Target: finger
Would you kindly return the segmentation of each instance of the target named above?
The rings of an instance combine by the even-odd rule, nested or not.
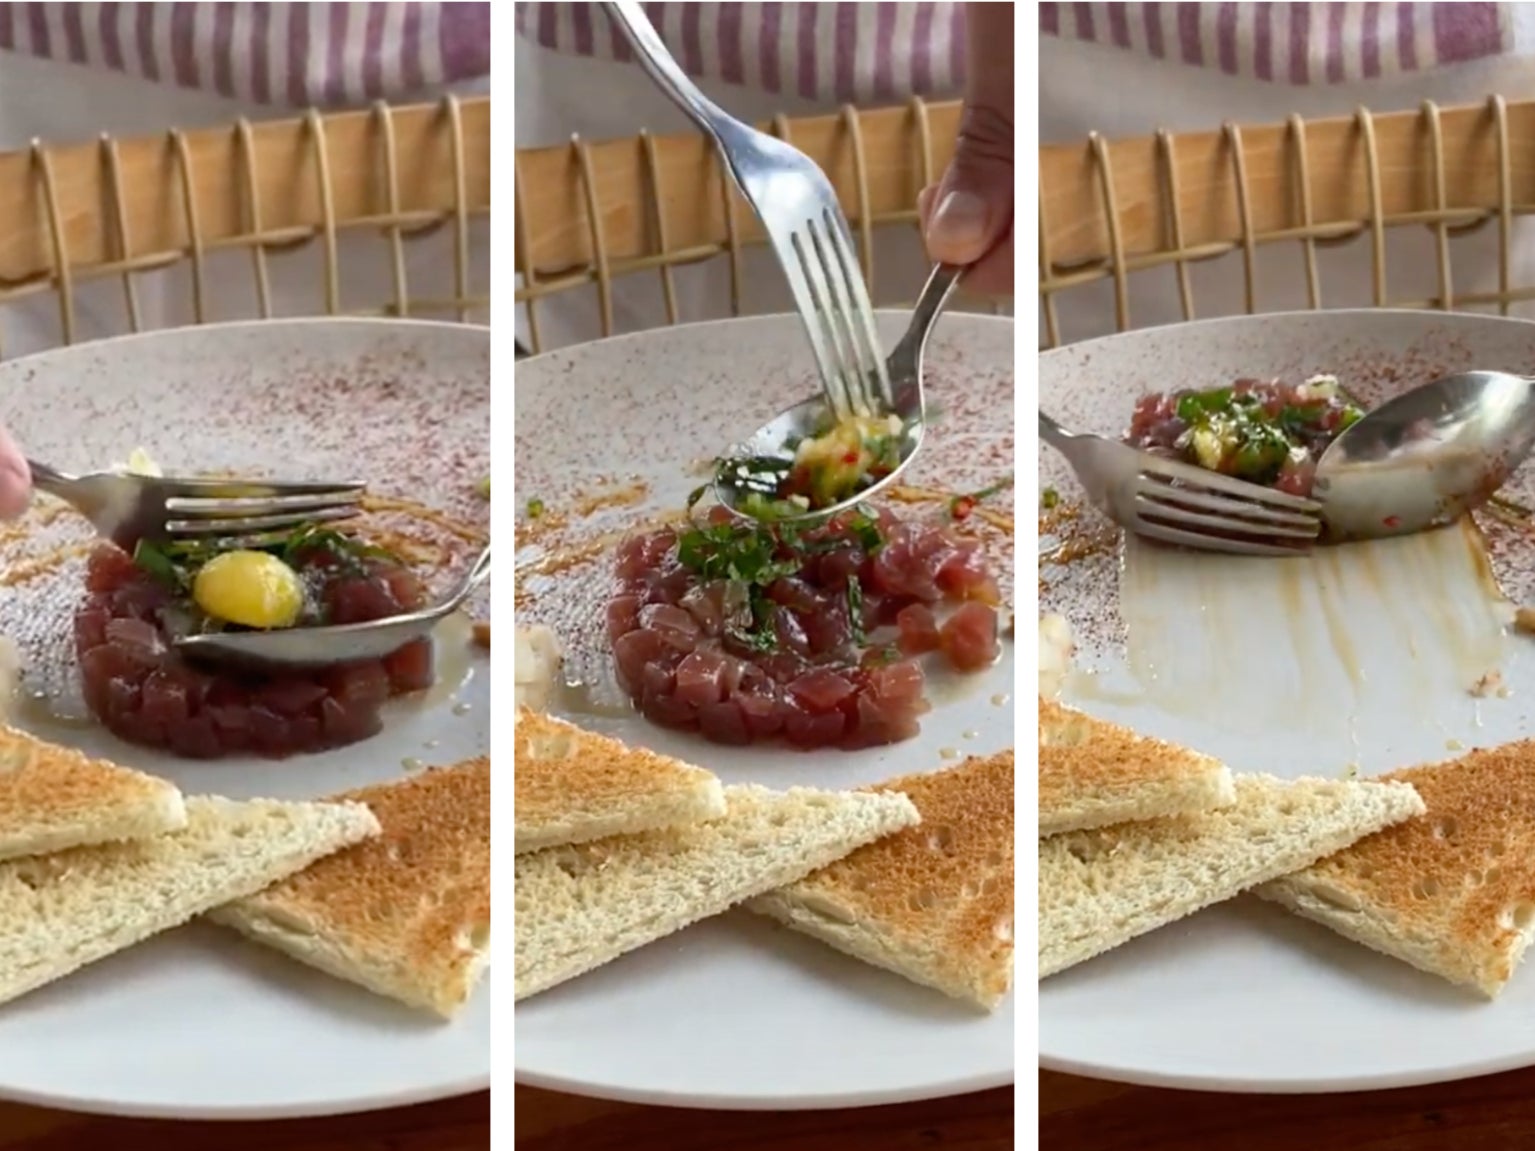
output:
[[[930,256],[940,262],[965,265],[977,262],[1004,238],[1011,228],[1013,196],[1013,136],[1010,116],[983,107],[966,106],[954,156],[933,198],[924,236]]]
[[[919,216],[919,230],[925,236],[930,222],[936,194],[938,190],[938,185],[932,184],[926,186],[919,192],[917,200],[917,209]]]
[[[23,454],[7,430],[0,426],[0,519],[13,519],[21,515],[29,505],[32,493],[32,486],[30,470]]]
[[[991,297],[1012,297],[1014,293],[1014,247],[1012,230],[1006,236],[966,272],[962,285],[965,293],[970,296]]]

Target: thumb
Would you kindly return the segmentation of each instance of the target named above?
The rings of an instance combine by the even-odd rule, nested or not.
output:
[[[24,454],[4,427],[0,425],[0,519],[12,519],[21,515],[28,507],[31,497],[31,475]]]
[[[967,105],[963,113],[955,154],[937,187],[925,190],[918,203],[928,255],[936,262],[968,266],[982,259],[1008,235],[1012,224],[1014,189],[1012,117],[981,106]]]

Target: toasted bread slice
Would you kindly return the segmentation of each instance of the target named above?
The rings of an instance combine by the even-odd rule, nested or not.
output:
[[[985,758],[974,757],[945,770],[895,779],[879,785],[880,790],[906,794],[921,815],[921,824],[872,843],[793,884],[749,901],[748,909],[769,916],[854,957],[989,1010],[1004,998],[1012,984],[1014,888],[1014,752],[1010,750]]]
[[[1039,970],[1041,979],[1265,882],[1304,868],[1378,831],[1424,813],[1424,802],[1409,783],[1309,779],[1286,781],[1255,774],[1236,778],[1236,804],[1214,811],[1060,835],[1039,841]]]
[[[1039,698],[1039,835],[1045,836],[1228,806],[1235,800],[1232,775],[1222,762],[1190,749],[1145,736],[1045,698]]]
[[[378,823],[364,806],[194,797],[186,800],[187,824],[182,830],[148,839],[76,848],[53,855],[0,862],[0,1002],[5,1002],[189,920],[225,902],[246,896],[303,869],[318,859],[378,833]]]
[[[332,800],[365,804],[382,826],[382,835],[321,860],[302,872],[256,894],[217,909],[209,918],[330,974],[406,1004],[451,1017],[468,998],[488,962],[490,923],[490,773],[488,756],[433,770],[392,783],[355,790]]]
[[[920,817],[909,799],[893,793],[838,793],[798,788],[778,793],[755,785],[726,788],[727,813],[721,819],[524,854],[515,859],[515,999],[521,1000],[591,970],[623,954],[772,889],[789,884],[868,843],[917,823]]]
[[[1535,781],[1535,739],[1473,752],[1453,761],[1394,772],[1381,778],[1414,787],[1427,805],[1427,817],[1394,826],[1295,873],[1258,888],[1256,893],[1351,939],[1435,975],[1495,998],[1511,977],[1535,934]]]
[[[8,726],[0,725],[0,859],[47,854],[78,846],[144,838],[182,829],[188,822],[182,795],[173,783],[67,748],[56,746]]]
[[[669,757],[633,747],[526,708],[520,708],[514,732],[515,755],[513,772],[515,803],[514,854],[655,829],[722,816],[726,810],[721,784],[713,774]]]

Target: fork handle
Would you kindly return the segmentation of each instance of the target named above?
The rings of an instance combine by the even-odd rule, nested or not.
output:
[[[1065,429],[1051,417],[1040,410],[1039,415],[1039,434],[1041,439],[1060,450],[1064,450],[1069,443],[1076,437]]]
[[[37,489],[62,498],[66,491],[72,491],[78,481],[77,477],[60,472],[46,464],[29,458],[27,462],[33,485]]]
[[[634,0],[609,0],[604,6],[613,20],[624,32],[634,47],[642,67],[684,113],[692,119],[721,147],[726,147],[720,131],[721,123],[734,123],[733,119],[704,95],[676,62],[645,13],[642,5]]]

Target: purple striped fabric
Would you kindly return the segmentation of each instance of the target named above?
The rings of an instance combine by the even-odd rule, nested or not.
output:
[[[1039,21],[1041,36],[1103,43],[1172,62],[1293,85],[1340,84],[1468,62],[1514,51],[1512,3],[1127,3],[1041,3]]]
[[[118,71],[186,88],[203,89],[258,104],[345,106],[377,99],[397,99],[450,83],[488,76],[490,69],[489,3],[96,3],[0,3],[0,50]]]
[[[885,104],[915,95],[944,96],[957,92],[963,84],[963,3],[644,3],[647,14],[681,66],[693,76],[811,100]],[[515,5],[518,34],[546,49],[565,54],[623,61],[633,58],[627,42],[596,4],[523,2]]]

